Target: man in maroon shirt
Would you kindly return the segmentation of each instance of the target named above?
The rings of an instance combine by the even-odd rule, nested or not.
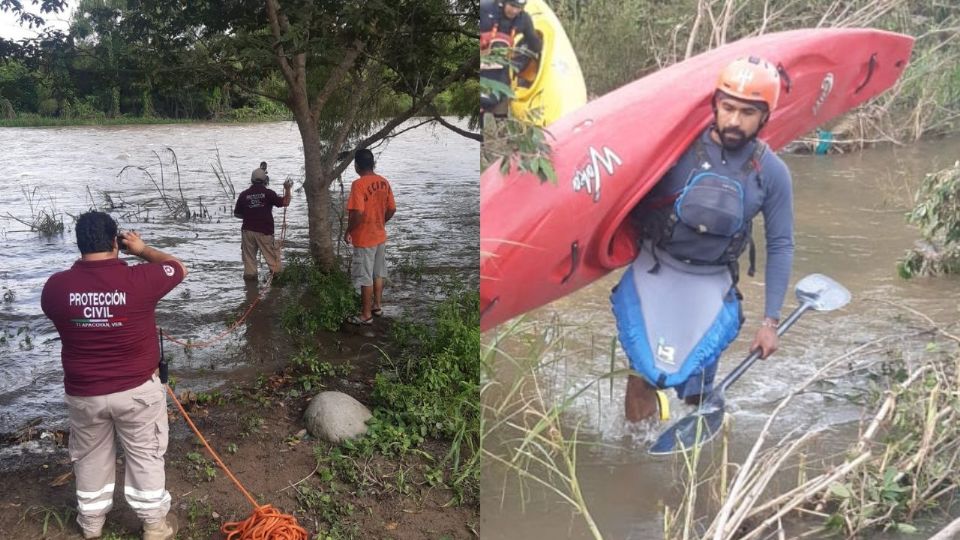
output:
[[[243,220],[241,250],[244,269],[244,279],[257,279],[257,252],[262,252],[272,273],[278,273],[282,267],[279,250],[274,240],[274,222],[272,214],[273,207],[285,207],[290,204],[292,181],[288,179],[284,184],[284,197],[279,197],[276,192],[267,188],[266,162],[263,162],[260,168],[254,169],[251,175],[251,187],[239,194],[235,207],[234,216]]]
[[[85,539],[98,538],[112,504],[115,486],[116,436],[125,452],[124,496],[143,523],[143,540],[166,540],[174,537],[177,527],[175,515],[169,513],[171,498],[165,487],[164,455],[168,440],[167,410],[164,389],[157,372],[160,359],[155,314],[157,302],[183,280],[188,271],[177,258],[146,245],[136,232],[117,233],[117,225],[107,213],[87,211],[76,220],[76,235],[81,257],[70,269],[52,275],[44,286],[40,302],[44,313],[54,323],[61,338],[61,357],[70,424],[69,451],[77,482],[78,518]],[[148,263],[131,266],[118,258],[120,247]]]

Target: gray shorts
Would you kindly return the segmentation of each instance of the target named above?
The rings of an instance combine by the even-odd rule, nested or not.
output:
[[[376,246],[370,247],[354,247],[351,265],[351,277],[355,287],[368,286],[373,286],[375,278],[387,278],[385,259],[385,243],[381,243]]]

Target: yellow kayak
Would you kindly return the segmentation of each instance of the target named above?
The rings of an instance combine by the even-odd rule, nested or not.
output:
[[[549,125],[561,117],[586,103],[586,88],[582,73],[571,44],[555,14],[543,0],[527,0],[525,10],[531,16],[535,29],[542,38],[543,46],[539,62],[532,62],[516,79],[514,85],[515,98],[510,106],[514,117],[542,126]]]

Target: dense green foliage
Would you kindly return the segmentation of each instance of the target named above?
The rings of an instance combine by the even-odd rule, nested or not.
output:
[[[243,121],[291,118],[285,82],[273,56],[273,43],[263,2],[236,0],[227,3],[114,0],[81,0],[75,7],[68,30],[23,45],[0,40],[0,119],[9,121],[1,125],[45,125],[38,117],[94,122],[118,118],[150,119],[154,118],[232,120]],[[324,25],[357,24],[357,20],[380,18],[379,28],[395,28],[397,21],[382,21],[386,17],[412,16],[409,5],[392,9],[388,4],[370,3],[362,7],[343,2],[326,3],[321,7],[311,2],[288,1],[279,7],[296,37],[283,36],[283,46],[310,49],[323,65],[309,77],[320,84],[331,67],[326,54],[342,55],[337,42],[346,36],[323,32]],[[393,79],[378,89],[374,117],[388,117],[408,108],[417,91],[403,85],[422,84],[418,75],[431,76],[451,58],[433,37],[414,40],[400,32],[386,33],[396,43],[390,44],[398,58],[378,57],[384,68],[384,76]],[[433,104],[440,114],[463,114],[465,101],[476,101],[475,84],[462,84],[445,91]],[[470,14],[470,5],[440,6],[432,1],[415,15],[427,24],[450,26],[444,14],[454,8]],[[452,30],[445,40],[455,47],[465,46]],[[26,10],[39,14],[42,9],[27,2]],[[359,28],[346,38],[359,38],[365,31]],[[0,11],[10,11],[7,2],[0,2]]]
[[[378,374],[374,383],[374,407],[367,434],[359,439],[347,441],[327,454],[318,455],[319,461],[330,463],[338,474],[348,479],[356,475],[355,461],[346,457],[369,457],[376,454],[397,459],[413,453],[430,458],[431,464],[423,475],[431,485],[444,484],[453,490],[459,501],[477,496],[479,473],[480,412],[479,407],[480,336],[479,327],[479,294],[475,291],[453,293],[434,309],[429,323],[399,322],[393,327],[392,340],[397,352],[391,356],[384,354],[385,369]],[[452,442],[447,456],[431,456],[418,449],[429,439],[439,439]]]
[[[282,322],[285,329],[292,334],[305,335],[314,335],[318,330],[337,331],[345,319],[360,309],[359,295],[355,291],[348,275],[338,269],[327,271],[321,270],[310,258],[298,253],[290,256],[282,272],[275,277],[273,283],[282,287],[296,288],[299,299],[289,303],[282,316]]]
[[[598,96],[652,72],[719,45],[762,33],[813,27],[871,27],[903,33],[917,38],[911,63],[898,87],[864,107],[856,122],[841,120],[832,128],[847,140],[865,141],[884,140],[909,141],[924,136],[960,131],[960,35],[956,30],[960,21],[960,3],[931,0],[807,0],[803,2],[768,2],[761,0],[724,1],[720,0],[683,0],[668,2],[653,0],[554,0],[551,4],[564,25],[579,59],[590,95]]]
[[[477,291],[468,293],[456,293],[435,309],[431,325],[413,322],[398,322],[392,328],[392,338],[399,350],[397,357],[388,359],[391,370],[378,374],[374,386],[374,399],[386,409],[381,418],[409,428],[423,436],[451,438],[467,430],[476,433],[476,401],[479,385],[479,299]]]
[[[908,222],[919,227],[923,240],[914,248],[908,251],[897,267],[901,277],[908,278],[916,276],[954,273],[960,273],[960,161],[952,167],[926,176],[917,194],[916,206],[907,216]]]
[[[0,103],[7,102],[10,106],[4,116],[9,120],[12,113],[23,118],[18,125],[44,124],[35,117],[55,117],[65,121],[96,120],[131,117],[147,120],[154,117],[185,119],[249,120],[259,118],[289,118],[289,113],[283,106],[249,92],[237,92],[217,74],[184,76],[184,67],[209,62],[210,51],[202,49],[177,49],[172,39],[150,30],[135,6],[125,1],[83,0],[78,3],[66,33],[37,44],[36,48],[20,51],[0,65]]]

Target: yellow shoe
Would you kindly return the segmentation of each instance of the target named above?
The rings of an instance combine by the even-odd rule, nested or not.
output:
[[[665,422],[670,419],[669,403],[669,399],[666,394],[666,393],[660,390],[656,390],[656,396],[660,421]]]

